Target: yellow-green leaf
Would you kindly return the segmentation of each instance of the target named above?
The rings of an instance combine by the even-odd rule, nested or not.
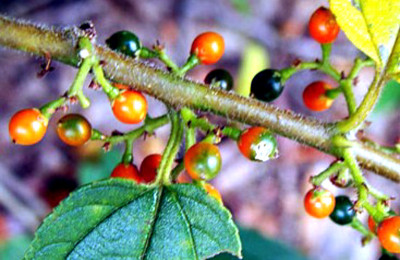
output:
[[[334,14],[341,28],[353,44],[376,62],[378,69],[384,68],[388,63],[392,63],[392,59],[395,55],[394,50],[397,49],[396,42],[399,33],[400,23],[400,0],[359,0],[359,6],[355,7],[350,0],[330,0],[330,8]]]

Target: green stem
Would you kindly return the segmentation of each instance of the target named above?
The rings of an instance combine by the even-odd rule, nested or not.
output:
[[[141,136],[146,132],[151,132],[160,127],[168,123],[169,119],[167,115],[166,115],[161,116],[156,118],[152,118],[146,121],[145,125],[142,126],[132,131],[128,132],[123,135],[118,135],[108,136],[102,133],[98,130],[93,128],[92,133],[91,140],[99,140],[105,142],[109,142],[110,144],[114,144],[126,141],[127,140],[131,140],[132,142]]]
[[[249,98],[244,98],[237,94],[216,89],[210,90],[207,86],[175,76],[129,58],[116,54],[107,48],[100,46],[94,46],[96,57],[106,62],[103,68],[106,77],[122,84],[133,86],[138,90],[155,97],[169,106],[177,108],[186,107],[197,110],[205,111],[246,124],[266,127],[275,133],[320,150],[335,156],[342,156],[331,146],[331,137],[336,131],[332,124],[327,124],[313,118],[303,116],[285,109],[280,109],[275,106]],[[56,60],[74,66],[78,66],[80,59],[78,55],[79,50],[77,43],[81,34],[76,30],[39,26],[27,21],[9,18],[0,15],[0,45],[13,49],[27,52],[39,56],[50,56],[52,60]],[[396,158],[359,142],[354,152],[362,167],[394,181],[400,182],[400,160]],[[334,74],[340,78],[340,74]]]
[[[162,158],[158,170],[158,174],[155,183],[158,184],[170,184],[170,176],[173,163],[181,142],[183,131],[183,126],[178,113],[171,109],[169,109],[169,114],[171,122],[171,133],[166,147],[164,150]]]
[[[179,175],[185,168],[184,166],[184,162],[180,162],[177,166],[175,166],[173,170],[171,172],[171,178],[172,180],[176,180],[176,179]]]
[[[186,74],[187,72],[195,67],[200,64],[200,60],[198,58],[195,54],[191,54],[185,64],[178,70],[177,75],[182,76]]]
[[[103,70],[99,62],[97,60],[93,65],[93,72],[95,76],[95,81],[96,79],[97,83],[101,85],[103,90],[106,94],[110,100],[114,100],[119,94],[120,93],[119,89],[115,87],[105,78]]]
[[[345,167],[343,162],[339,161],[337,161],[329,166],[328,168],[319,174],[315,176],[314,176],[310,179],[311,183],[315,186],[320,186],[324,180],[328,178],[339,171]]]
[[[179,71],[179,67],[171,60],[167,54],[166,55],[165,49],[156,50],[157,54],[158,52],[158,59],[164,63],[173,73],[177,74]]]
[[[193,129],[195,127],[207,132],[213,132],[213,131],[218,129],[218,127],[212,124],[205,118],[198,118],[196,114],[191,110],[187,108],[182,108],[181,111],[182,118],[186,123],[190,123],[190,125]],[[241,130],[234,127],[225,127],[221,129],[221,134],[226,136],[232,139],[233,140],[238,140],[240,136],[241,132]]]
[[[131,139],[127,139],[126,141],[125,139],[125,151],[122,158],[122,162],[127,165],[127,164],[131,164],[133,161],[133,156],[132,152],[133,148],[133,141],[135,141]]]
[[[39,109],[42,114],[48,119],[52,116],[57,109],[65,104],[67,100],[65,97],[61,97],[48,103],[44,105]]]
[[[345,98],[348,109],[348,111],[350,116],[354,114],[356,110],[357,106],[356,101],[353,90],[353,79],[349,79],[349,78],[340,81],[340,88],[341,88]]]
[[[332,47],[332,44],[330,43],[326,44],[321,44],[322,58],[322,64],[326,66],[329,66],[330,62],[329,61],[330,56]]]
[[[371,232],[368,228],[364,226],[358,218],[353,218],[353,220],[350,225],[352,228],[360,232],[368,241],[374,237],[374,233]]]
[[[348,132],[357,128],[363,123],[369,114],[372,110],[376,102],[381,91],[386,83],[386,79],[380,76],[380,73],[376,73],[374,80],[369,89],[367,93],[364,97],[361,104],[357,109],[347,120],[341,121],[337,123],[337,128],[339,132],[344,133]]]
[[[90,103],[90,102],[85,96],[83,93],[82,89],[86,78],[90,71],[92,66],[92,61],[89,57],[89,59],[83,59],[83,60],[76,75],[74,80],[70,88],[67,93],[68,97],[77,97],[82,107],[85,108],[89,107]]]

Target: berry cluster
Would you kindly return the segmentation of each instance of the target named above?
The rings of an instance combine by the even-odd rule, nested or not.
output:
[[[125,150],[121,160],[111,173],[110,178],[121,178],[142,185],[168,185],[172,182],[188,182],[184,178],[180,178],[182,171],[186,170],[193,184],[204,188],[207,193],[222,204],[222,199],[217,189],[207,182],[218,175],[223,164],[218,144],[225,136],[235,141],[241,154],[252,161],[263,162],[278,156],[277,142],[271,130],[260,126],[254,126],[244,129],[229,125],[223,127],[213,124],[204,116],[199,116],[189,108],[184,107],[179,109],[168,108],[168,113],[154,119],[148,114],[146,97],[132,87],[116,82],[110,82],[105,78],[101,61],[96,57],[93,44],[95,40],[92,33],[80,38],[79,45],[79,53],[81,60],[79,71],[69,90],[61,97],[38,108],[23,109],[12,116],[9,123],[9,133],[13,142],[20,145],[33,145],[43,139],[47,130],[48,122],[56,111],[67,110],[68,105],[79,101],[84,109],[89,106],[90,102],[83,93],[83,83],[89,72],[93,72],[92,86],[100,86],[110,101],[110,108],[116,119],[125,124],[143,124],[125,134],[115,131],[109,135],[103,133],[92,126],[86,118],[78,114],[66,114],[59,120],[56,131],[60,139],[65,143],[72,146],[80,146],[91,140],[101,140],[106,150],[119,143],[125,143]],[[400,253],[400,218],[389,206],[390,198],[373,189],[365,180],[354,156],[351,151],[352,143],[339,133],[331,138],[331,148],[340,151],[339,160],[335,162],[326,170],[311,178],[313,188],[305,195],[304,206],[307,213],[316,218],[324,218],[329,216],[332,221],[340,225],[350,225],[365,236],[364,242],[368,242],[376,234],[383,248],[392,253]],[[358,60],[347,77],[332,66],[329,60],[331,45],[336,39],[340,30],[334,16],[329,9],[322,7],[314,12],[309,21],[309,33],[321,46],[323,59],[312,62],[295,62],[291,67],[282,69],[264,69],[255,75],[249,87],[251,96],[263,102],[275,101],[283,93],[285,82],[295,73],[304,69],[315,69],[326,73],[339,83],[339,87],[333,87],[325,81],[317,81],[310,84],[305,88],[302,96],[305,107],[313,111],[323,111],[330,108],[339,94],[343,94],[347,100],[350,116],[354,112],[355,106],[349,95],[353,82],[362,67],[374,65],[368,60]],[[188,71],[201,64],[208,65],[217,63],[223,55],[225,46],[223,36],[214,32],[206,32],[199,35],[193,41],[186,63],[179,67],[168,57],[163,46],[157,42],[152,48],[148,48],[141,43],[138,36],[128,31],[119,31],[110,36],[106,41],[106,45],[118,54],[133,59],[157,59],[164,63],[168,71],[178,77],[183,77]],[[147,134],[153,134],[155,130],[167,123],[171,123],[171,133],[167,145],[162,154],[151,154],[144,159],[139,168],[135,165],[132,153],[133,143],[140,137]],[[223,69],[214,69],[207,74],[204,81],[211,89],[222,92],[234,91],[234,81],[229,72]],[[341,188],[354,187],[358,193],[358,199],[354,204],[349,197],[343,195],[335,196],[321,186],[322,182],[329,178],[333,184]],[[363,209],[367,210],[370,216],[368,222],[369,230],[357,219],[357,213]],[[183,143],[185,150],[183,158],[176,158]],[[197,137],[197,131],[204,131],[205,137],[199,141]],[[377,201],[373,206],[368,200],[369,195]]]

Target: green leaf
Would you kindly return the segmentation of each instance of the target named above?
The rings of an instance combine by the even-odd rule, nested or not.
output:
[[[237,229],[232,221],[230,213],[214,199],[208,196],[202,188],[189,184],[177,184],[166,186],[155,186],[137,185],[132,181],[120,179],[110,179],[85,186],[74,192],[64,201],[48,216],[35,234],[35,238],[25,255],[25,259],[50,259],[54,260],[63,259],[113,259],[117,258],[132,259],[205,259],[221,252],[228,252],[240,256],[241,246]]]
[[[387,72],[395,77],[400,71],[399,61],[400,49],[399,31],[400,27],[400,1],[396,0],[359,0],[359,7],[353,6],[350,0],[330,0],[330,9],[334,14],[341,28],[353,44],[376,62],[378,70],[383,69],[388,65]]]
[[[9,260],[19,260],[23,258],[24,254],[24,253],[29,246],[30,243],[32,239],[29,236],[25,235],[20,235],[13,237],[10,239],[1,243],[0,244],[0,259]]]
[[[239,228],[240,234],[241,239],[243,244],[243,259],[258,260],[277,260],[275,259],[284,260],[306,260],[306,258],[301,254],[294,249],[274,240],[262,236],[254,230]],[[234,260],[239,258],[226,254],[221,254],[211,259],[216,260]]]

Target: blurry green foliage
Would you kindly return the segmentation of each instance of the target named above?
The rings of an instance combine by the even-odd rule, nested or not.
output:
[[[32,240],[29,236],[25,235],[20,235],[13,237],[6,241],[0,244],[0,259],[5,260],[19,260],[23,258],[25,252]]]
[[[80,185],[86,184],[109,177],[114,167],[118,164],[121,159],[121,154],[118,150],[114,149],[107,153],[101,152],[100,156],[94,159],[90,160],[85,160],[81,162],[78,166],[77,176]]]
[[[399,83],[395,81],[390,81],[385,87],[373,112],[373,116],[378,116],[382,114],[383,113],[390,113],[395,111],[399,109],[400,107],[400,83]]]
[[[231,3],[236,10],[241,13],[245,14],[249,14],[250,12],[250,4],[248,0],[231,0]]]
[[[243,51],[242,58],[238,73],[237,83],[235,87],[235,92],[243,96],[249,97],[251,82],[254,76],[259,72],[269,67],[270,64],[269,55],[265,47],[258,44],[250,41]]]
[[[239,233],[241,238],[242,244],[243,250],[242,248],[243,259],[248,260],[305,260],[307,259],[294,249],[268,238],[262,236],[255,231],[247,229],[239,228]],[[218,255],[211,259],[215,260],[234,260],[239,259],[229,254],[225,253],[224,254]]]

